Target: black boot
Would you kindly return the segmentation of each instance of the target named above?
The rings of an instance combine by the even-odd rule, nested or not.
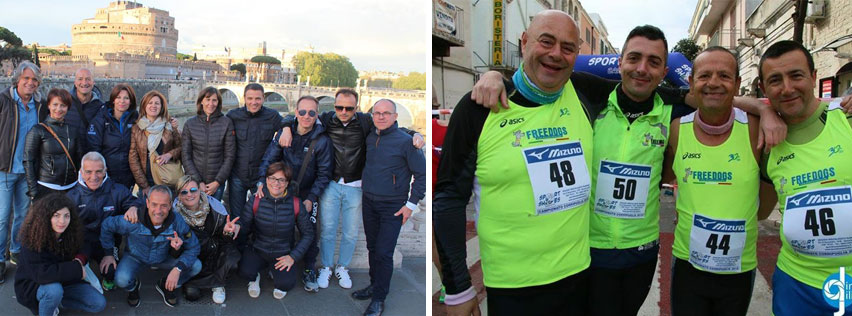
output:
[[[351,294],[351,295],[354,299],[361,300],[366,300],[372,298],[373,292],[373,288],[372,284],[362,289],[356,291]]]
[[[384,301],[377,300],[373,300],[370,304],[366,310],[363,315],[366,316],[381,316],[383,312],[384,306]]]

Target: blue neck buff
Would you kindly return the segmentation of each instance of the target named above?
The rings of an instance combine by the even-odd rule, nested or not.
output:
[[[555,102],[561,95],[563,89],[561,87],[559,91],[552,93],[550,93],[543,91],[539,88],[529,79],[524,71],[524,65],[522,62],[520,66],[513,76],[512,80],[517,90],[527,99],[538,104],[547,104]]]

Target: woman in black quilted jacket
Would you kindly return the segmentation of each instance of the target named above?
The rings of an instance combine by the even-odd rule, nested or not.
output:
[[[48,103],[49,115],[43,122],[34,126],[28,133],[26,138],[24,159],[28,188],[28,196],[34,200],[54,191],[67,192],[75,185],[83,151],[79,138],[80,134],[76,129],[65,122],[65,116],[72,103],[72,96],[67,90],[54,88],[49,91],[47,99]]]

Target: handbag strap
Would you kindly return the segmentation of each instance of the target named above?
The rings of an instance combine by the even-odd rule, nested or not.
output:
[[[69,152],[65,145],[60,139],[56,133],[47,125],[44,123],[40,123],[38,124],[45,128],[57,141],[58,141],[65,153],[67,158],[68,158],[70,163],[71,163],[75,170],[77,170],[76,166],[73,161]]]

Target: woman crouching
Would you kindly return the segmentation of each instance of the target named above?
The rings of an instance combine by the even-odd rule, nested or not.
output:
[[[201,246],[201,251],[198,257],[202,264],[202,271],[186,283],[185,288],[185,297],[192,302],[200,297],[199,288],[212,288],[212,298],[215,303],[222,304],[226,299],[225,291],[226,277],[230,270],[236,268],[240,258],[240,254],[235,247],[234,240],[239,231],[238,217],[232,219],[221,202],[213,197],[201,191],[199,187],[199,182],[187,175],[180,178],[177,183],[178,196],[173,205],[173,209],[180,214],[196,235]]]
[[[83,232],[74,203],[63,193],[52,193],[36,201],[28,213],[20,233],[22,247],[15,279],[15,292],[19,303],[25,306],[38,315],[58,315],[60,303],[64,308],[96,313],[104,309],[106,302],[104,296],[85,280],[87,271],[91,273],[86,267],[86,256],[79,253],[83,240]]]

